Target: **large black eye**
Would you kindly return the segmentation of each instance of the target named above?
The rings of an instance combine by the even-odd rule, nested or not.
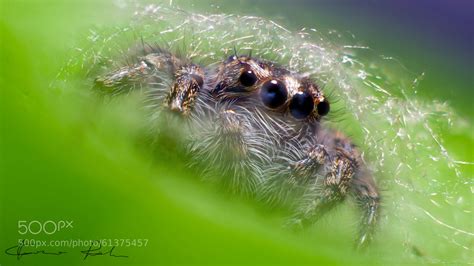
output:
[[[247,69],[243,71],[239,78],[240,83],[244,86],[247,87],[253,86],[257,81],[257,77],[253,71],[249,69]]]
[[[324,116],[328,114],[330,110],[330,105],[328,101],[326,100],[323,101],[318,103],[317,105],[317,109],[318,113],[320,116]]]
[[[297,119],[303,119],[305,118],[313,112],[314,107],[314,103],[313,98],[309,93],[305,92],[297,92],[292,98],[289,106],[290,112],[293,117]]]
[[[260,91],[260,95],[261,99],[265,106],[269,107],[270,108],[276,108],[280,106],[286,102],[287,98],[287,91],[285,86],[281,81],[275,80],[270,80],[265,82],[262,86]]]

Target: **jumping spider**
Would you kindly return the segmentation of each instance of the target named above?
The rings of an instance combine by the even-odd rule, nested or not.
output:
[[[232,56],[220,63],[204,68],[163,49],[149,48],[135,58],[136,63],[121,67],[96,78],[95,84],[103,89],[118,92],[139,87],[147,89],[155,108],[163,108],[179,114],[192,136],[189,151],[199,158],[205,158],[208,166],[207,173],[212,172],[218,176],[227,176],[225,180],[239,189],[252,191],[268,202],[285,201],[291,190],[298,199],[293,206],[294,214],[288,224],[299,227],[313,223],[325,213],[349,195],[354,199],[362,214],[357,242],[359,246],[366,245],[372,238],[379,213],[380,195],[373,179],[354,144],[341,133],[324,127],[321,121],[330,111],[330,104],[320,86],[308,78],[288,70],[274,63],[249,56]]]

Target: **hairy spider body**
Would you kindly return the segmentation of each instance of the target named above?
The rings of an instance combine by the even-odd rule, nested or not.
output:
[[[107,90],[117,92],[137,87],[148,88],[153,108],[164,108],[180,114],[190,133],[189,151],[206,162],[205,175],[222,177],[223,182],[240,191],[253,193],[268,203],[285,202],[290,197],[296,197],[293,216],[287,224],[291,226],[305,226],[312,223],[348,196],[354,198],[362,213],[357,243],[364,246],[372,238],[379,213],[380,196],[374,181],[355,145],[341,133],[324,127],[321,121],[330,109],[328,100],[319,86],[308,78],[270,62],[247,56],[233,55],[218,65],[204,68],[161,49],[145,49],[143,56],[136,57],[136,63],[112,71],[96,79],[96,84]]]

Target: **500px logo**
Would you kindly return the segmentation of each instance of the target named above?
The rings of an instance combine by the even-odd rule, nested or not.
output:
[[[73,221],[62,220],[56,221],[49,220],[45,221],[31,220],[33,221],[18,220],[18,233],[22,235],[29,234],[37,235],[43,233],[47,235],[51,235],[62,230],[67,229],[73,229]]]

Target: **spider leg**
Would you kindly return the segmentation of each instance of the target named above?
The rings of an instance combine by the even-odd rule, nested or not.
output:
[[[204,83],[204,72],[199,66],[192,64],[187,64],[179,67],[174,74],[175,78],[173,84],[169,93],[166,99],[166,103],[170,109],[170,110],[179,112],[185,115],[189,114],[194,104],[196,97]]]
[[[338,153],[333,157],[329,155],[323,145],[316,145],[308,154],[308,158],[301,161],[297,166],[300,169],[311,166],[309,164],[314,164],[319,167],[323,167],[322,172],[324,173],[322,181],[317,178],[311,184],[303,197],[295,214],[288,225],[292,226],[297,225],[304,227],[315,222],[345,198],[347,194],[355,167],[354,163],[342,153]]]
[[[296,164],[296,169],[300,171],[309,169],[315,165],[322,167],[321,172],[325,173],[322,182],[315,181],[305,195],[296,215],[291,223],[301,226],[305,226],[315,222],[331,209],[344,199],[346,195],[350,195],[355,199],[356,203],[362,214],[361,220],[359,223],[359,232],[356,244],[359,248],[365,247],[372,240],[376,226],[380,211],[380,195],[374,180],[370,173],[366,168],[362,160],[360,155],[352,144],[346,140],[335,138],[336,152],[331,157],[323,145],[317,145],[309,152],[308,157]]]
[[[362,213],[362,217],[359,226],[359,236],[356,245],[361,248],[366,246],[372,240],[379,215],[380,211],[380,195],[375,184],[373,177],[365,171],[360,171],[353,177],[351,188],[351,196],[355,199],[358,206]]]
[[[157,51],[137,58],[134,63],[121,66],[112,71],[99,76],[95,80],[95,85],[102,91],[115,94],[132,91],[137,88],[141,88],[143,84],[147,84],[160,82],[173,76],[176,68],[182,64],[180,60],[168,52],[162,51]]]
[[[157,50],[143,56],[138,57],[134,64],[123,66],[111,72],[96,78],[94,83],[103,91],[115,94],[131,91],[138,88],[146,87],[151,94],[152,98],[161,98],[161,95],[165,95],[165,103],[170,110],[179,112],[185,115],[189,114],[196,99],[196,97],[204,82],[204,71],[197,65],[190,63],[186,63],[169,52],[162,50]]]

